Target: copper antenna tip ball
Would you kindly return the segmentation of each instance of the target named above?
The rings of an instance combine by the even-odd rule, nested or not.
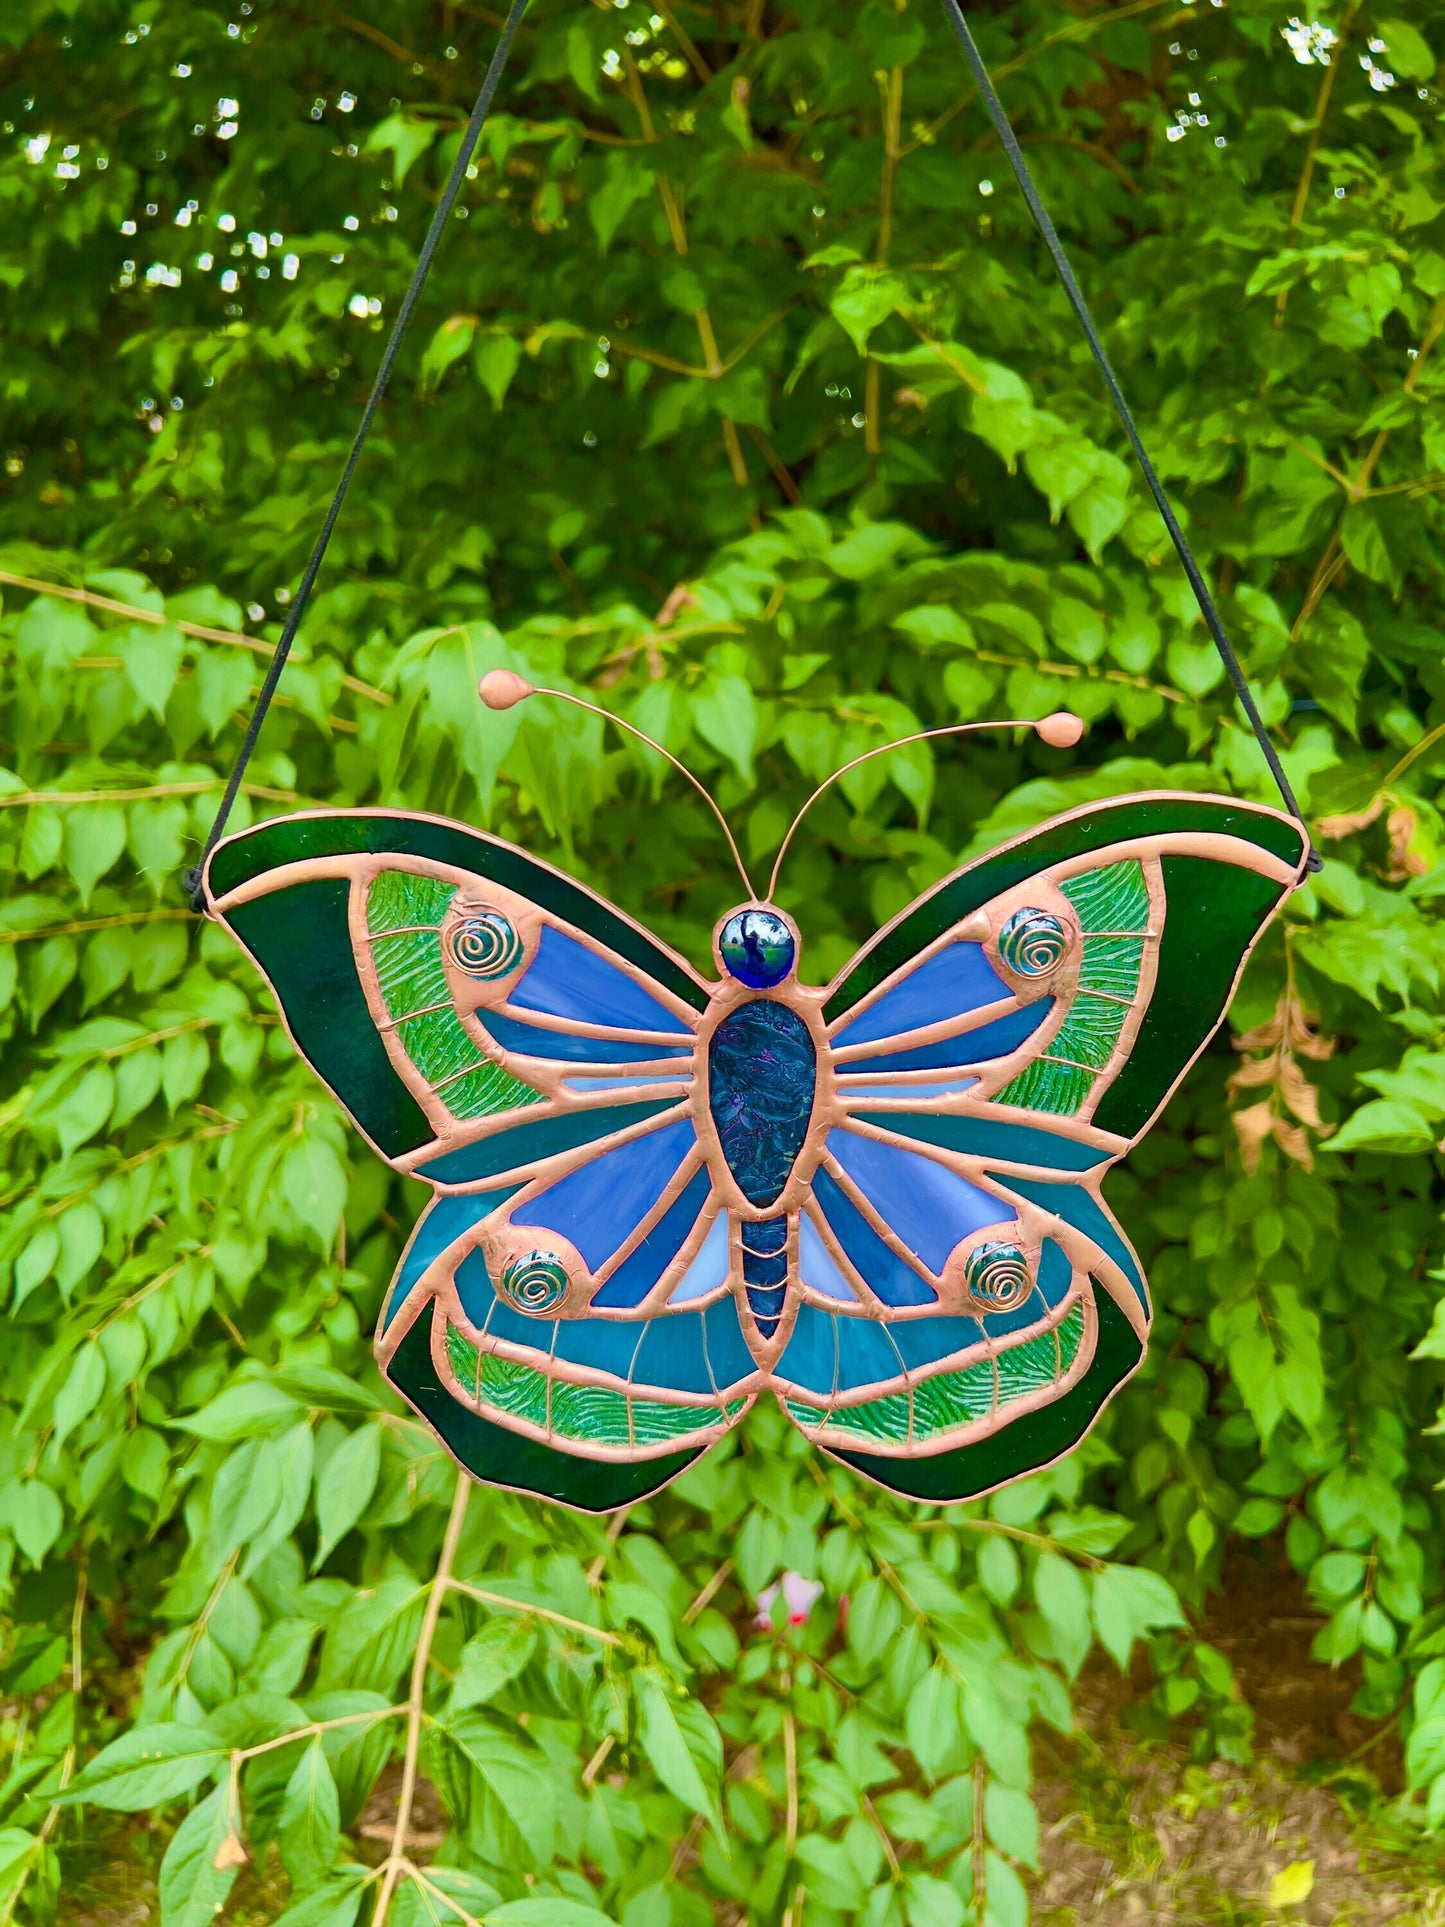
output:
[[[496,668],[481,679],[478,690],[482,702],[492,711],[502,711],[512,708],[536,692],[534,686],[516,672]]]
[[[1085,725],[1081,719],[1067,711],[1059,711],[1035,722],[1033,726],[1040,739],[1050,747],[1059,748],[1071,748],[1081,740]]]

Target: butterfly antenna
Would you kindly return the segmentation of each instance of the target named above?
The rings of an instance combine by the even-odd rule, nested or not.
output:
[[[699,779],[678,759],[639,728],[612,712],[560,689],[534,686],[516,672],[498,669],[482,677],[478,692],[484,704],[495,712],[510,709],[532,695],[549,696],[580,708],[629,733],[665,759],[691,783],[713,814],[729,847],[749,901],[757,901],[756,892],[729,827],[716,802]]]
[[[935,738],[965,734],[980,730],[1020,728],[1031,729],[1049,746],[1059,748],[1071,747],[1078,743],[1084,731],[1084,723],[1070,712],[1061,711],[1035,721],[1011,720],[957,724],[923,731],[871,749],[836,770],[818,786],[793,819],[776,857],[769,883],[768,900],[773,900],[783,862],[794,834],[809,810],[831,785],[847,773],[873,758],[910,744]]]

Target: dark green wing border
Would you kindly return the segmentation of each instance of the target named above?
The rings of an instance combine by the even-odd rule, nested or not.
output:
[[[1167,906],[1155,988],[1129,1060],[1104,1096],[1092,1121],[1101,1129],[1132,1138],[1144,1128],[1223,1016],[1243,958],[1291,888],[1218,858],[1171,856],[1162,860]],[[997,895],[1062,860],[1136,839],[1173,833],[1200,833],[1241,838],[1297,869],[1306,849],[1300,825],[1272,810],[1242,802],[1177,795],[1121,800],[1063,818],[988,856],[941,884],[861,954],[824,1007],[830,1023],[959,920]]]
[[[832,1455],[897,1494],[927,1503],[948,1503],[968,1500],[1053,1462],[1074,1447],[1087,1431],[1108,1399],[1137,1367],[1143,1355],[1143,1344],[1106,1290],[1095,1285],[1099,1330],[1094,1358],[1087,1372],[1063,1397],[1005,1425],[1000,1431],[974,1444],[935,1456],[910,1460],[844,1452]]]
[[[354,959],[349,926],[349,882],[335,876],[283,882],[224,916],[274,987],[300,1052],[335,1092],[384,1156],[398,1158],[432,1142],[435,1134],[421,1108],[391,1063],[369,1010]],[[504,842],[455,824],[396,812],[319,812],[270,820],[220,843],[209,862],[205,883],[208,908],[244,883],[289,865],[338,856],[395,856],[431,860],[471,872],[515,891],[604,943],[696,1009],[706,1008],[706,988],[677,959],[591,892]],[[590,1114],[590,1128],[603,1128],[598,1113]],[[630,1111],[620,1122],[640,1121]]]
[[[428,1308],[416,1318],[386,1368],[388,1377],[407,1402],[428,1422],[467,1471],[484,1482],[549,1499],[586,1512],[604,1513],[648,1496],[675,1478],[708,1447],[632,1463],[596,1460],[567,1454],[490,1422],[457,1401],[440,1382],[431,1357]]]

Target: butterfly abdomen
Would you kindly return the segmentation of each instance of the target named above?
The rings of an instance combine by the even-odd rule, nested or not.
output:
[[[708,1091],[711,1116],[731,1174],[748,1203],[763,1208],[775,1203],[784,1190],[805,1140],[814,1104],[817,1078],[816,1049],[805,1019],[784,1003],[762,998],[743,1003],[717,1026],[709,1046]]]
[[[773,1336],[783,1312],[788,1270],[787,1242],[788,1220],[784,1214],[767,1220],[746,1222],[741,1227],[742,1268],[749,1306],[761,1337],[766,1340]]]

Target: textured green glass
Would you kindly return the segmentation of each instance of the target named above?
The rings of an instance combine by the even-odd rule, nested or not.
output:
[[[1075,877],[1060,886],[1080,921],[1082,949],[1077,990],[1060,1029],[1045,1047],[1045,1056],[1032,1063],[998,1093],[998,1101],[1053,1115],[1075,1115],[1087,1100],[1098,1076],[1113,1054],[1139,984],[1144,946],[1142,937],[1090,934],[1147,930],[1150,905],[1141,863],[1130,858]]]
[[[1149,899],[1141,865],[1137,860],[1127,859],[1087,872],[1061,883],[1061,890],[1074,909],[1083,931],[1144,931],[1148,925]]]
[[[423,925],[434,927],[441,923],[455,891],[455,886],[444,880],[401,871],[385,871],[376,876],[368,895],[367,912],[368,930],[374,934]]]
[[[551,1431],[556,1437],[585,1443],[622,1446],[661,1443],[705,1430],[737,1415],[747,1401],[735,1400],[725,1406],[675,1405],[644,1399],[605,1387],[554,1378],[524,1363],[480,1352],[455,1327],[447,1326],[447,1354],[458,1382],[495,1410]]]
[[[1058,1349],[1053,1331],[1047,1331],[1024,1341],[997,1355],[1000,1409],[1014,1400],[1057,1384],[1059,1363]]]
[[[1041,1113],[1065,1116],[1077,1114],[1092,1088],[1095,1077],[1088,1071],[1040,1059],[1027,1066],[999,1092],[996,1101]]]
[[[921,1382],[914,1391],[914,1437],[922,1441],[990,1415],[994,1407],[995,1389],[992,1362],[986,1359],[964,1370],[942,1373]]]
[[[439,927],[456,892],[452,884],[406,872],[386,871],[375,877],[368,894],[367,915],[369,929],[404,933],[377,935],[369,946],[387,1012],[397,1021],[396,1035],[411,1061],[453,1117],[466,1122],[539,1102],[538,1093],[485,1057],[463,1027],[452,1001],[442,959]]]

